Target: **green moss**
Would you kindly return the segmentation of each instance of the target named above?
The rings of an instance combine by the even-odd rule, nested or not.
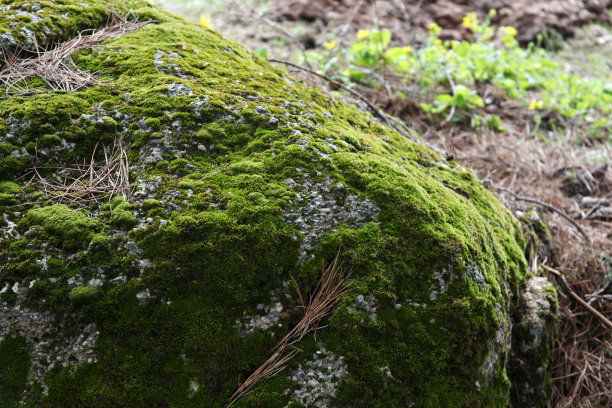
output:
[[[12,194],[0,193],[0,206],[5,206],[12,205],[18,202],[17,201],[17,200]]]
[[[145,121],[145,125],[153,129],[154,130],[159,130],[161,126],[161,122],[160,122],[159,118],[147,118]]]
[[[337,385],[337,406],[469,406],[506,407],[509,395],[506,355],[502,354],[489,379],[481,371],[489,350],[489,342],[510,318],[505,306],[515,307],[526,269],[522,236],[517,222],[469,171],[377,124],[372,118],[300,83],[211,30],[177,19],[140,2],[132,8],[141,21],[151,18],[157,22],[111,41],[104,48],[76,53],[72,58],[81,69],[104,73],[114,86],[99,86],[74,92],[0,99],[0,128],[11,117],[29,125],[16,136],[21,147],[38,141],[40,135],[55,135],[76,145],[53,158],[60,165],[90,160],[95,145],[122,134],[130,144],[130,181],[159,180],[156,196],[164,201],[144,200],[139,210],[119,196],[95,215],[128,230],[138,224],[133,212],[143,210],[156,218],[128,234],[113,234],[113,251],[107,251],[109,238],[100,232],[103,223],[62,205],[33,208],[19,228],[38,226],[39,233],[0,247],[4,279],[34,279],[44,273],[38,262],[43,254],[36,247],[45,239],[69,251],[91,243],[90,250],[53,268],[53,273],[69,277],[99,269],[108,275],[105,294],[79,311],[79,320],[94,322],[100,333],[96,345],[97,363],[52,371],[47,377],[48,395],[34,395],[32,402],[44,408],[57,406],[108,407],[190,406],[222,407],[243,380],[267,359],[270,348],[301,317],[294,292],[283,284],[295,276],[305,293],[315,288],[322,267],[340,251],[341,261],[352,267],[351,288],[316,336],[328,350],[345,358],[350,376]],[[328,227],[313,251],[302,258],[300,246],[315,219],[326,219],[317,194],[336,197],[329,218],[344,210],[345,200],[359,198],[360,206],[373,208],[371,220],[351,219]],[[242,338],[234,324],[261,304],[271,302],[271,293],[278,293],[286,308],[281,327]],[[282,373],[238,403],[244,406],[286,406],[291,382]],[[71,33],[74,27],[104,21],[102,2],[93,0],[91,10],[69,0],[46,6],[53,12],[70,5]],[[72,293],[65,282],[54,287],[41,286],[37,297],[46,299],[58,311],[71,307]],[[179,79],[170,70],[158,71],[153,61],[158,50],[179,55],[170,62],[189,75]],[[353,310],[357,293],[376,297],[377,320]],[[12,179],[26,169],[7,162],[17,146],[0,151],[1,178]],[[131,118],[129,125],[108,118],[85,120],[83,115],[99,116],[101,103],[108,113],[115,109]],[[171,82],[190,87],[194,95],[167,96]],[[157,163],[142,160],[162,142],[164,159]],[[328,177],[332,179],[332,191],[309,191]],[[138,122],[143,117],[157,135],[144,136]],[[477,265],[487,289],[467,273]],[[194,379],[201,387],[190,397],[189,384]],[[383,373],[382,367],[389,367],[393,381]],[[128,242],[143,251],[127,251]],[[59,250],[58,259],[71,256]],[[29,166],[31,156],[20,160]]]
[[[8,206],[17,204],[20,200],[19,199],[20,194],[21,196],[22,191],[18,184],[10,181],[0,181],[0,206]]]
[[[99,300],[103,293],[102,289],[100,287],[92,286],[79,286],[72,289],[69,296],[71,301],[75,306],[79,306],[91,304]]]
[[[113,198],[110,203],[110,207],[113,209],[114,209],[118,206],[125,201],[125,197],[122,195],[118,195],[114,197]]]
[[[156,169],[163,171],[167,170],[169,166],[169,162],[166,160],[160,160],[156,165]]]
[[[101,127],[104,133],[112,133],[116,132],[118,126],[116,121],[112,118],[108,116],[104,116],[101,118],[102,122]]]
[[[184,166],[188,165],[188,161],[184,159],[175,159],[170,163],[170,167],[169,168],[171,172],[180,175],[184,175],[188,173],[188,170]]]
[[[0,157],[0,179],[11,179],[17,174],[24,170],[28,165],[28,159],[19,159],[15,157],[9,156],[11,157]]]
[[[52,134],[45,134],[40,137],[39,141],[41,146],[44,147],[51,147],[57,145],[61,143],[61,139],[58,135]]]
[[[90,243],[90,247],[95,251],[106,252],[110,251],[111,240],[106,234],[102,233],[94,234]]]
[[[15,194],[19,194],[21,193],[21,189],[18,184],[13,182],[7,181],[0,181],[0,193]]]
[[[243,160],[232,163],[229,169],[237,173],[261,173],[264,169],[264,163],[248,160]]]
[[[156,208],[160,207],[162,205],[160,201],[155,199],[149,198],[151,199],[146,199],[142,202],[141,207],[143,210],[147,211]]]
[[[126,230],[130,229],[136,225],[138,221],[131,211],[123,210],[119,210],[113,212],[111,219],[111,223],[116,226]]]
[[[9,333],[0,340],[0,397],[0,408],[15,408],[20,406],[21,396],[26,387],[27,376],[30,366],[30,348],[26,343],[25,338]]]
[[[63,204],[57,204],[52,206],[30,209],[25,222],[29,226],[41,226],[44,232],[55,245],[60,246],[67,250],[73,250],[84,247],[89,243],[94,233],[100,227],[100,223],[97,219],[89,218],[83,211],[77,210],[73,210]]]

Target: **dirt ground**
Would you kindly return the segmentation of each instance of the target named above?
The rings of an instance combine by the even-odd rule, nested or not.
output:
[[[485,94],[486,111],[499,115],[506,132],[500,133],[485,129],[470,129],[454,124],[428,122],[411,101],[397,101],[390,92],[366,93],[370,102],[396,116],[420,133],[429,144],[454,156],[455,160],[471,168],[519,218],[535,205],[552,232],[552,242],[547,251],[533,251],[530,261],[534,270],[543,264],[564,274],[571,290],[603,316],[612,319],[612,167],[612,148],[609,135],[601,141],[593,140],[581,126],[560,119],[561,126],[556,129],[540,129],[543,138],[533,137],[533,114],[521,102],[511,100],[490,88]],[[539,34],[559,53],[554,58],[573,72],[585,76],[611,76],[612,60],[611,0],[526,1],[522,0],[464,0],[458,1],[376,0],[246,0],[242,1],[216,0],[210,2],[157,0],[159,4],[195,20],[205,13],[214,27],[255,49],[264,46],[273,58],[288,59],[307,49],[320,49],[326,41],[333,39],[341,45],[362,28],[371,28],[375,18],[381,27],[391,30],[394,40],[402,44],[418,46],[430,22],[434,21],[443,28],[441,37],[452,39],[464,38],[469,34],[461,26],[462,16],[475,10],[482,19],[491,7],[499,11],[493,21],[494,25],[511,25],[517,28],[520,42],[536,41]],[[553,372],[553,389],[548,407],[612,407],[612,333],[595,314],[577,300],[550,269],[545,270],[551,281],[558,285],[560,305],[560,334],[556,345]],[[295,72],[302,79],[322,87],[329,86],[325,81]],[[551,111],[542,113],[544,117],[556,115]]]

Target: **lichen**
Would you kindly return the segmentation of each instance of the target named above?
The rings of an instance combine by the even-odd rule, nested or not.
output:
[[[96,49],[77,52],[72,59],[82,69],[101,73],[113,86],[96,86],[70,94],[59,92],[7,98],[0,101],[0,178],[24,187],[22,177],[37,151],[48,164],[40,174],[55,181],[75,176],[56,169],[103,157],[118,139],[127,150],[133,194],[81,210],[31,199],[45,193],[36,183],[18,196],[20,208],[3,216],[0,252],[2,300],[47,311],[77,328],[95,324],[95,358],[49,371],[39,385],[26,386],[25,395],[36,406],[133,407],[155,406],[222,407],[242,381],[266,360],[271,346],[302,316],[295,291],[286,285],[293,275],[305,294],[315,288],[321,268],[336,256],[352,270],[350,290],[317,334],[317,342],[346,365],[347,374],[338,381],[329,406],[507,406],[511,397],[506,342],[526,272],[524,242],[518,222],[470,171],[380,125],[368,115],[304,85],[218,33],[173,17],[143,2],[118,1],[118,9],[155,22]],[[108,1],[89,2],[41,2],[41,20],[31,28],[45,45],[44,26],[60,40],[106,22]],[[281,407],[290,403],[297,385],[283,373],[235,404],[239,407]],[[273,292],[283,306],[272,326],[243,336],[237,321],[256,314],[258,304],[274,305]],[[310,337],[299,344],[305,351],[287,372],[295,372],[318,347]],[[0,12],[0,28],[7,12]],[[13,32],[16,41],[27,41]]]
[[[545,406],[552,383],[550,371],[550,359],[551,351],[555,343],[558,327],[558,302],[556,292],[554,288],[545,277],[531,277],[526,280],[525,289],[522,293],[520,308],[516,310],[519,316],[512,332],[512,347],[510,373],[514,380],[512,398],[513,406]]]

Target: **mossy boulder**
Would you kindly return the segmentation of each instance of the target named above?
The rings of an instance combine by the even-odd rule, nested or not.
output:
[[[236,403],[237,407],[331,406],[346,407],[506,407],[525,381],[525,372],[509,366],[513,324],[528,325],[515,333],[525,342],[533,316],[547,334],[537,337],[544,343],[524,348],[544,371],[550,366],[554,313],[530,313],[521,301],[528,275],[523,236],[518,222],[469,170],[377,123],[374,118],[301,83],[217,32],[186,22],[142,1],[113,1],[114,12],[153,22],[97,48],[78,52],[71,57],[79,69],[102,73],[103,84],[70,93],[49,90],[0,100],[0,180],[9,182],[11,198],[22,189],[26,172],[36,154],[40,176],[57,183],[80,176],[66,169],[74,163],[105,162],[104,151],[121,142],[128,154],[131,194],[107,202],[86,202],[78,209],[55,203],[41,204],[40,197],[54,197],[35,181],[18,195],[19,201],[0,209],[0,338],[18,334],[28,345],[17,344],[32,366],[24,385],[21,365],[0,377],[0,387],[11,387],[11,398],[30,407],[223,407],[238,385],[268,358],[269,349],[302,317],[299,299],[290,281],[294,276],[304,295],[315,289],[322,268],[335,257],[352,271],[349,289],[314,336],[308,336],[297,345],[302,351],[285,370]],[[24,47],[22,55],[35,57],[33,35],[43,48],[106,23],[110,1],[25,2],[1,0],[0,36],[6,47]],[[549,376],[531,376],[546,387]],[[530,285],[529,292],[537,292],[544,285]]]

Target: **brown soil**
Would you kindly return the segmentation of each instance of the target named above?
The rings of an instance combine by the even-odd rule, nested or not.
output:
[[[274,6],[274,11],[267,13],[269,17],[279,22],[288,21],[320,22],[326,29],[339,23],[344,24],[350,21],[357,27],[370,27],[374,19],[384,23],[385,27],[391,30],[393,38],[400,43],[408,43],[413,38],[414,30],[424,35],[430,22],[434,21],[444,29],[440,36],[444,39],[459,39],[468,38],[470,33],[461,26],[463,16],[470,12],[476,12],[481,21],[491,9],[497,10],[497,16],[491,21],[495,25],[504,26],[508,25],[516,27],[519,33],[517,39],[523,43],[536,40],[538,34],[554,32],[565,38],[573,35],[576,28],[593,21],[606,24],[612,22],[608,9],[612,7],[612,0],[564,0],[542,1],[520,0],[463,0],[457,1],[435,0],[278,0]]]

